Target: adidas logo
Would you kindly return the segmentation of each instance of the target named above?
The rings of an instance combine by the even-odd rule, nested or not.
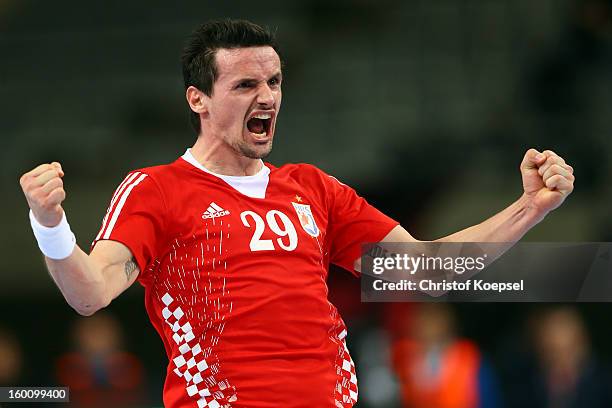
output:
[[[202,214],[202,218],[204,219],[208,219],[217,218],[231,214],[229,210],[225,210],[220,207],[216,203],[212,202],[209,206],[207,210]]]

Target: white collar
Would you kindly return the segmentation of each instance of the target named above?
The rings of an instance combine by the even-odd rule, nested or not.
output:
[[[205,168],[202,164],[197,161],[191,152],[189,147],[181,158],[195,167],[222,180],[241,193],[247,196],[255,198],[265,198],[265,194],[269,179],[270,169],[260,160],[262,168],[255,175],[249,176],[233,176],[217,174]]]

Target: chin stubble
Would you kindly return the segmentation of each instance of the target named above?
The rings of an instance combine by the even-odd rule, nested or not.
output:
[[[272,147],[272,139],[271,141],[264,146],[262,146],[263,150],[254,149],[243,141],[238,142],[234,147],[235,150],[244,156],[253,159],[262,159],[266,157],[271,153]]]

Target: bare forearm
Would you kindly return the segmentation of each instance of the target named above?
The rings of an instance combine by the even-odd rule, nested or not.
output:
[[[101,308],[105,307],[117,296],[137,280],[139,269],[129,248],[118,242],[107,240],[99,241],[89,256],[76,245],[76,239],[71,230],[61,204],[65,198],[62,179],[64,174],[59,163],[55,162],[50,164],[43,164],[24,174],[20,179],[20,183],[31,211],[29,213],[31,225],[39,247],[45,256],[45,260],[51,276],[67,301],[79,314],[91,315]]]
[[[478,224],[455,233],[432,241],[420,241],[416,239],[408,232],[400,226],[395,227],[381,242],[385,243],[448,242],[497,243],[496,245],[487,245],[482,248],[477,245],[467,246],[478,254],[485,248],[489,263],[495,260],[525,235],[531,228],[537,224],[551,211],[558,207],[573,190],[573,168],[552,151],[546,150],[542,153],[530,148],[525,154],[520,166],[524,194],[519,199],[494,216]],[[434,248],[438,256],[441,249],[452,254],[457,248],[453,246],[442,246]],[[429,248],[419,248],[416,252],[422,254]],[[356,270],[360,270],[360,259],[355,264]],[[464,247],[462,253],[466,251]]]
[[[60,260],[56,260],[45,257],[46,263],[51,276],[67,301],[77,312],[83,315],[89,315],[108,304],[106,285],[101,268],[84,252],[76,245],[73,253],[67,258]]]
[[[529,199],[523,194],[519,199],[503,210],[492,217],[478,224],[442,238],[436,240],[436,242],[501,242],[514,243],[521,239],[524,235],[529,230],[543,219],[545,215],[529,205]]]
[[[530,201],[527,196],[523,195],[516,201],[500,212],[488,219],[478,224],[437,240],[435,242],[465,242],[488,243],[500,243],[493,246],[486,247],[487,260],[486,264],[490,264],[497,259],[507,251],[518,241],[534,226],[544,218],[545,214],[530,205]]]

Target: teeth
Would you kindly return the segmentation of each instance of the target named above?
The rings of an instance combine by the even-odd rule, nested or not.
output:
[[[263,114],[258,114],[253,116],[254,118],[263,119],[269,119],[271,118],[271,114],[267,113],[261,113]]]

